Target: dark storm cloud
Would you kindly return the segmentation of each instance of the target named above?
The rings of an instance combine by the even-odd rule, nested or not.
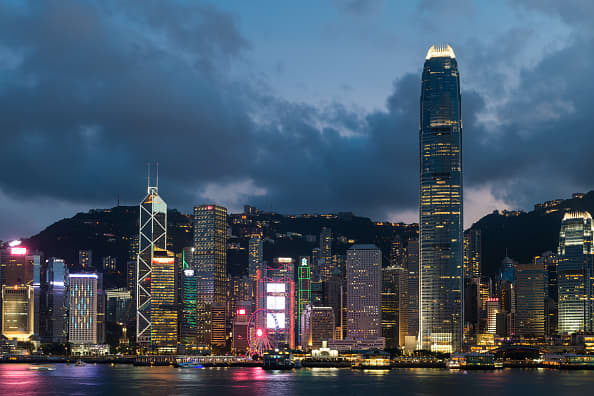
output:
[[[62,2],[36,3],[31,7],[0,5],[0,95],[2,143],[0,147],[0,166],[8,171],[0,174],[0,191],[16,200],[48,198],[75,203],[111,203],[118,192],[125,203],[134,203],[143,197],[147,161],[160,161],[161,193],[171,206],[185,209],[204,200],[224,200],[239,191],[239,201],[285,212],[350,210],[376,218],[386,218],[387,214],[415,210],[418,193],[418,120],[421,68],[398,79],[384,109],[368,113],[335,102],[323,107],[287,101],[271,95],[265,84],[230,79],[228,71],[253,45],[241,35],[236,18],[209,6],[158,2],[96,3]],[[514,45],[514,35],[533,34],[528,29],[511,32],[507,40],[485,47],[470,41],[457,50],[462,75],[489,76],[482,89],[463,89],[465,190],[489,186],[497,197],[526,206],[539,200],[569,195],[575,188],[592,188],[593,83],[590,77],[594,41],[577,37],[562,50],[549,53],[543,61],[521,73],[519,83],[509,91],[501,87],[506,83],[505,57],[522,50],[521,43]],[[498,124],[484,122],[485,113],[494,114]],[[500,97],[504,99],[492,110],[487,103]]]

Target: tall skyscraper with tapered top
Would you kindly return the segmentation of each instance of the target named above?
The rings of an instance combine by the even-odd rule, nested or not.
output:
[[[167,223],[167,206],[165,202],[158,194],[158,186],[148,186],[146,196],[140,205],[139,232],[139,250],[137,258],[136,273],[136,306],[137,310],[136,321],[136,338],[139,345],[146,347],[151,347],[151,317],[152,287],[151,283],[154,254],[156,250],[166,251],[167,235],[166,237]]]
[[[462,345],[463,323],[463,240],[462,185],[462,131],[459,72],[454,51],[449,45],[431,47],[427,53],[423,71],[420,104],[420,288],[420,346],[424,349],[442,352],[460,351]]]

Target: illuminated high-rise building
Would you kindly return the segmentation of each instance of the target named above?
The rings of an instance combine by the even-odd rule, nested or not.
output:
[[[151,282],[154,251],[167,251],[167,206],[165,202],[158,194],[158,186],[148,186],[146,196],[140,205],[139,232],[139,251],[137,256],[136,275],[136,291],[135,295],[136,309],[136,339],[138,344],[147,348],[151,346],[151,309],[152,289]]]
[[[2,311],[2,335],[9,339],[16,339],[19,341],[28,341],[34,333],[34,316],[35,310],[34,306],[35,302],[33,286],[20,284],[11,286],[1,285]]]
[[[197,341],[199,345],[210,347],[223,347],[225,343],[225,326],[220,326],[220,309],[225,306],[227,288],[226,284],[227,274],[226,265],[227,221],[227,208],[215,205],[201,205],[194,207],[194,268],[197,278]],[[213,304],[217,304],[216,311],[217,322],[215,324],[214,317]],[[223,318],[227,315],[223,314]]]
[[[516,266],[516,280],[515,284],[516,302],[516,313],[517,335],[530,338],[545,336],[545,297],[546,285],[545,281],[546,275],[544,264],[542,261],[536,261],[530,264],[524,264]]]
[[[97,344],[97,287],[98,275],[93,273],[79,273],[77,274],[69,274],[68,279],[68,342],[75,344]]]
[[[402,267],[391,266],[382,268],[381,314],[381,331],[382,335],[385,339],[386,348],[396,348],[399,344],[399,331],[398,327],[399,321],[399,279],[403,271]]]
[[[497,316],[501,311],[501,303],[499,298],[495,297],[492,297],[487,300],[487,327],[486,332],[489,334],[496,334],[497,330]]]
[[[6,285],[10,286],[32,284],[34,277],[34,264],[36,260],[39,260],[39,256],[31,253],[29,250],[18,241],[14,241],[9,243],[8,247],[4,249],[0,249],[0,285]]]
[[[464,268],[465,278],[480,278],[482,265],[481,240],[481,229],[470,229],[464,232]]]
[[[44,329],[42,341],[47,342],[63,343],[66,341],[67,327],[67,313],[66,309],[67,303],[66,287],[68,280],[68,269],[64,260],[52,257],[46,261],[45,280],[45,302],[44,313],[45,317],[44,324]]]
[[[295,349],[295,293],[294,270],[294,263],[292,258],[284,257],[279,257],[274,259],[272,264],[268,264],[264,265],[261,271],[258,288],[259,293],[257,307],[259,309],[266,309],[266,315],[259,316],[257,326],[278,335],[279,344],[291,349]]]
[[[374,245],[368,244],[357,244],[350,247],[347,251],[347,318],[347,338],[357,340],[379,338],[381,334],[381,283],[382,278],[381,265],[382,257],[381,250]]]
[[[462,346],[463,326],[463,224],[462,189],[462,128],[460,98],[460,83],[457,63],[453,49],[449,45],[441,46],[431,46],[426,57],[422,78],[420,121],[420,343],[423,349],[442,352],[460,351]]]
[[[197,278],[192,265],[186,261],[184,252],[182,254],[181,285],[181,295],[182,299],[181,303],[180,332],[180,343],[186,345],[193,345],[197,343]]]
[[[407,284],[406,287],[407,306],[406,322],[407,336],[418,338],[419,334],[419,296],[420,292],[419,287],[419,240],[416,238],[409,238],[407,246],[406,269],[407,274],[406,279]]]
[[[322,281],[326,281],[331,277],[332,271],[332,232],[330,228],[326,227],[322,227],[320,234],[320,274]]]
[[[306,307],[311,304],[311,287],[310,283],[311,279],[311,270],[309,264],[309,257],[300,257],[298,262],[297,269],[298,284],[297,291],[297,315],[296,319],[297,323],[298,338],[298,342],[301,343],[301,327],[300,323],[302,314]]]
[[[400,236],[396,234],[396,236],[392,242],[390,252],[390,256],[391,266],[401,267],[405,266],[406,255],[404,247]]]
[[[248,266],[248,273],[251,280],[256,281],[257,275],[257,271],[260,267],[263,260],[263,245],[262,236],[259,234],[255,234],[251,236],[249,241],[248,252],[249,259]]]
[[[87,270],[93,267],[93,257],[92,250],[79,250],[79,267],[84,270]]]
[[[304,350],[319,349],[322,345],[322,341],[334,340],[335,330],[335,323],[334,310],[330,307],[313,307],[308,305],[302,313],[302,317],[300,321],[301,325],[300,333],[302,334],[301,346],[302,346]]]
[[[562,221],[559,238],[557,275],[558,289],[558,332],[570,334],[578,332],[590,332],[594,331],[593,324],[594,299],[593,293],[594,281],[593,258],[593,241],[594,227],[591,215],[585,211],[571,211],[564,214]]]
[[[176,271],[175,256],[170,252],[163,250],[155,250],[153,253],[152,265],[151,294],[151,348],[160,353],[171,353],[176,351],[177,345],[177,318],[176,291]]]

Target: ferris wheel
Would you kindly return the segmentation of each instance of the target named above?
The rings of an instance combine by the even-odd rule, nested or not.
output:
[[[264,308],[254,311],[250,316],[247,329],[249,354],[252,355],[262,356],[266,350],[274,349],[278,346],[280,334],[280,327],[275,313],[271,312]],[[274,328],[268,328],[268,314],[274,320]],[[267,325],[262,327],[258,327],[258,323],[267,323]],[[258,320],[258,318],[263,318],[263,320]]]

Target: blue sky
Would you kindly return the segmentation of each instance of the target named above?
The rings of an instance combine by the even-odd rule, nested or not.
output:
[[[147,161],[160,161],[162,195],[170,206],[188,212],[195,203],[216,202],[237,211],[246,203],[286,213],[351,211],[380,220],[416,222],[418,191],[418,102],[421,70],[428,47],[436,42],[453,45],[461,73],[464,123],[465,225],[498,208],[530,209],[534,203],[592,189],[591,164],[593,84],[590,78],[594,54],[593,5],[587,1],[416,1],[338,0],[289,2],[267,1],[129,1],[16,1],[0,3],[0,106],[5,114],[0,119],[0,166],[8,171],[0,174],[0,240],[35,234],[54,221],[88,208],[113,206],[117,195],[123,204],[137,204],[143,197]]]

